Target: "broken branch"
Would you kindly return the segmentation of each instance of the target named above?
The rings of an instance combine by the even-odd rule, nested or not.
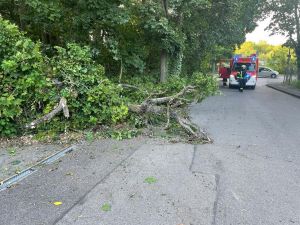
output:
[[[174,100],[179,98],[187,93],[193,92],[194,91],[196,87],[192,86],[187,86],[184,88],[178,93],[172,96],[157,98],[150,99],[146,100],[148,103],[153,104],[157,104],[172,103]]]
[[[29,124],[28,124],[25,126],[28,130],[28,128],[32,129],[36,127],[39,124],[43,122],[49,121],[56,115],[60,112],[63,111],[64,116],[67,118],[69,118],[69,110],[67,105],[67,101],[63,96],[60,100],[59,104],[49,113],[40,118],[35,120]]]

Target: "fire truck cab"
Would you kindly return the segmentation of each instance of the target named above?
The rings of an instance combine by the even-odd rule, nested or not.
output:
[[[232,58],[230,64],[231,71],[229,79],[229,88],[231,88],[235,86],[239,86],[239,84],[237,78],[237,74],[242,71],[242,66],[245,65],[246,67],[247,74],[248,74],[250,78],[249,79],[246,83],[246,87],[251,87],[249,88],[255,89],[257,81],[258,76],[259,62],[258,58],[257,58],[256,54],[253,54],[247,57],[244,57],[240,55],[237,55]]]

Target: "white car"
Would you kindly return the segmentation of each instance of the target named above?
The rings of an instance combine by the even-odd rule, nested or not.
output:
[[[258,77],[263,78],[277,78],[279,74],[280,73],[272,69],[267,67],[261,67],[263,66],[259,67],[259,72]]]

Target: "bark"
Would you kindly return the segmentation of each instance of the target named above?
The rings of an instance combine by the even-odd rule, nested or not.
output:
[[[180,92],[172,96],[163,97],[159,98],[155,98],[147,100],[149,102],[147,103],[155,104],[172,103],[173,101],[178,99],[184,95],[191,92],[195,90],[195,87],[193,86],[188,86],[184,88],[180,91]]]
[[[167,69],[168,71],[167,64],[168,64],[167,61],[168,60],[167,57],[167,51],[164,49],[161,50],[160,65],[160,82],[164,83],[165,81],[166,83],[167,77]]]
[[[297,43],[295,51],[296,51],[297,63],[297,80],[300,80],[300,26],[299,19],[298,8],[298,4],[296,1],[295,3],[294,11],[295,15],[296,31],[297,39]]]
[[[167,79],[168,67],[168,57],[166,48],[161,50],[160,63],[160,82],[165,83]],[[162,5],[163,11],[165,15],[166,18],[168,18],[168,0],[162,0]]]
[[[168,17],[168,0],[162,0],[162,5],[164,12],[165,16]]]
[[[161,115],[167,115],[167,120],[166,129],[169,127],[170,119],[174,119],[186,132],[193,140],[201,140],[202,142],[211,143],[212,141],[208,136],[205,131],[204,131],[195,125],[188,119],[180,115],[180,112],[177,112],[176,109],[178,105],[182,104],[182,99],[181,97],[190,92],[196,89],[192,86],[187,86],[178,93],[172,96],[170,96],[159,98],[146,99],[142,104],[138,105],[132,104],[128,106],[129,111],[142,115],[152,114]]]
[[[171,112],[171,108],[169,109],[162,106],[157,106],[149,105],[145,107],[146,106],[140,105],[129,105],[129,111],[142,115],[151,114],[161,115],[166,114],[167,116],[167,124],[165,128],[167,129],[169,125],[170,121],[170,118],[174,119],[186,132],[191,138],[193,140],[199,140],[206,143],[212,143],[212,141],[205,131],[204,131],[192,123],[189,119],[185,118],[173,109]]]
[[[123,73],[123,61],[121,58],[120,63],[120,69],[119,78],[119,82],[120,84],[122,79]]]
[[[28,128],[32,129],[36,127],[37,125],[41,123],[50,121],[53,117],[62,111],[63,111],[64,116],[67,118],[69,118],[69,110],[67,104],[67,100],[65,98],[61,98],[59,104],[49,113],[40,118],[35,120],[29,124],[28,124],[25,126],[28,130]]]
[[[297,80],[300,80],[300,43],[298,43],[296,49],[295,49],[297,60]]]

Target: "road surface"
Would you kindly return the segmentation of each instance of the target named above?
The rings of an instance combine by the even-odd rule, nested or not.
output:
[[[300,224],[300,100],[293,97],[266,87],[267,79],[261,79],[256,90],[247,90],[243,93],[221,87],[222,95],[208,98],[200,104],[193,105],[190,110],[193,121],[206,129],[214,140],[214,144],[206,145],[171,144],[160,141],[141,138],[120,142],[108,140],[79,145],[76,150],[56,163],[42,168],[37,172],[23,180],[16,187],[0,192],[0,225],[40,225],[44,224],[73,225],[186,225],[253,225]],[[62,205],[54,206],[54,201],[60,201]]]
[[[266,82],[275,82],[271,79],[260,79],[255,91],[247,90],[243,93],[239,93],[235,90],[230,90],[226,88],[222,88],[223,95],[209,98],[202,103],[192,107],[191,112],[193,119],[196,123],[205,127],[211,134],[215,141],[213,145],[198,146],[192,170],[207,173],[215,173],[218,177],[217,196],[214,211],[214,224],[223,225],[235,225],[240,224],[247,225],[300,224],[300,103],[299,99],[265,87]]]

